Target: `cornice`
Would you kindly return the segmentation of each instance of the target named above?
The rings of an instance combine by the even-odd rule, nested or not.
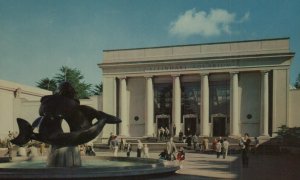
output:
[[[271,60],[275,58],[277,59],[279,58],[281,59],[290,58],[294,57],[295,53],[289,52],[291,53],[279,53],[265,54],[245,55],[237,55],[217,56],[197,57],[183,58],[177,57],[179,58],[171,56],[174,58],[163,57],[159,59],[149,58],[149,60],[145,61],[139,61],[138,59],[133,61],[122,62],[102,63],[98,64],[98,67],[103,69],[104,68],[124,66],[128,67],[131,66],[144,66],[151,65],[177,63],[182,63],[186,64],[188,63],[203,62],[222,61],[239,60],[260,59],[265,59],[265,60],[269,59]]]
[[[19,90],[19,94],[23,94],[35,96],[42,97],[46,95],[46,94],[32,92],[24,90],[20,88],[13,88],[2,86],[0,86],[0,89],[3,90],[13,92],[15,92]]]

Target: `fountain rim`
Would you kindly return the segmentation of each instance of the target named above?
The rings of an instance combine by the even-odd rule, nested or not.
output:
[[[146,158],[124,157],[98,156],[84,156],[83,159],[88,160],[109,160],[114,161],[135,162],[146,163],[144,164],[138,164],[137,166],[115,167],[86,167],[82,166],[78,167],[55,167],[33,168],[0,168],[0,178],[13,179],[44,178],[42,179],[69,178],[84,178],[107,177],[119,177],[142,176],[146,175],[167,174],[174,173],[181,168],[176,161],[168,161],[157,159]]]

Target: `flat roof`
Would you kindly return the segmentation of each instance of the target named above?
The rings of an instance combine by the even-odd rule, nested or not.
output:
[[[280,38],[273,38],[257,39],[247,40],[233,41],[217,42],[207,43],[189,44],[176,45],[162,46],[145,47],[139,48],[133,48],[115,49],[111,49],[103,50],[103,52],[116,51],[131,50],[148,49],[164,48],[177,47],[189,46],[206,45],[214,45],[221,44],[238,43],[251,42],[262,41],[266,41],[281,40],[290,39],[290,37],[282,37]]]
[[[234,41],[213,43],[199,44],[194,44],[171,46],[149,47],[145,48],[125,49],[121,49],[107,50],[103,51],[103,60],[100,66],[105,65],[112,64],[144,62],[159,62],[163,61],[167,62],[172,62],[180,60],[195,59],[201,60],[202,59],[216,58],[227,57],[247,57],[252,56],[260,57],[268,55],[269,56],[277,55],[286,56],[293,56],[293,54],[290,50],[289,45],[289,37],[284,38],[264,39],[254,40]]]

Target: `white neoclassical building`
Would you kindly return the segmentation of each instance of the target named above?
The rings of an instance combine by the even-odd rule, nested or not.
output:
[[[300,100],[300,91],[290,92],[289,85],[289,70],[294,54],[289,48],[289,38],[280,38],[245,41],[173,46],[129,49],[104,50],[103,61],[99,66],[103,71],[103,111],[118,116],[123,120],[119,125],[108,125],[104,130],[103,136],[108,136],[110,132],[130,137],[156,136],[160,127],[168,127],[172,132],[172,127],[176,125],[176,135],[181,130],[185,133],[188,128],[194,133],[204,136],[239,136],[247,132],[252,136],[273,136],[280,125],[295,126],[300,126],[299,114],[296,109],[297,104],[296,99]]]

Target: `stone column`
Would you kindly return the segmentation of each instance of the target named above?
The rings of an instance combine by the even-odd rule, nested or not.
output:
[[[231,75],[230,84],[230,118],[231,128],[230,135],[233,136],[238,136],[240,135],[239,124],[239,119],[238,114],[239,116],[238,98],[238,72],[231,72],[230,75]]]
[[[176,130],[176,135],[177,137],[181,129],[181,94],[180,76],[181,75],[172,75],[173,79],[173,98],[172,115],[172,120],[174,124],[175,122]],[[172,126],[171,124],[170,131],[174,130],[173,129]]]
[[[145,124],[145,136],[150,136],[152,137],[154,133],[154,129],[153,125],[154,121],[154,94],[153,83],[152,76],[148,76],[150,77],[146,77],[146,106],[145,113],[146,111]]]
[[[268,128],[269,112],[269,85],[268,87],[269,81],[269,73],[268,71],[264,71],[262,72],[261,73],[261,83],[262,107],[261,113],[262,112],[261,135],[263,136],[269,136],[268,132]]]
[[[126,77],[120,77],[120,111],[120,117],[122,121],[120,124],[120,135],[129,136],[128,118],[128,114],[127,109],[128,109],[127,96],[127,90]]]
[[[200,125],[201,133],[200,131],[201,136],[209,136],[209,87],[208,74],[200,74],[201,76],[201,111],[200,109],[201,119]]]

